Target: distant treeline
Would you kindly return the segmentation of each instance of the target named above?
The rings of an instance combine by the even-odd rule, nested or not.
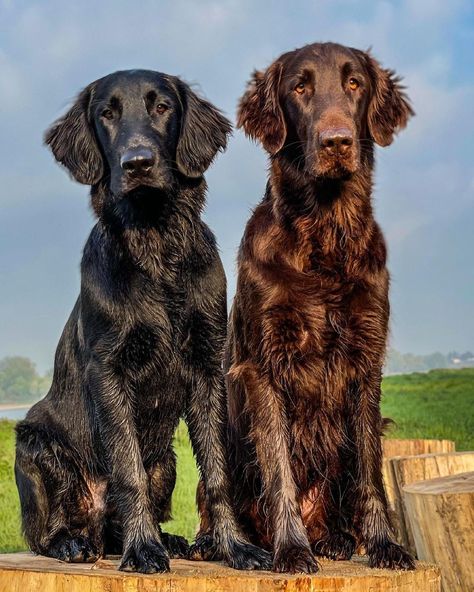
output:
[[[432,369],[451,368],[474,367],[474,354],[470,352],[459,353],[455,351],[444,354],[437,352],[426,355],[418,355],[410,353],[401,353],[394,349],[390,349],[388,352],[384,370],[385,374],[399,374],[417,372],[425,372]]]
[[[48,371],[45,375],[41,375],[37,372],[35,364],[27,357],[14,356],[10,357],[6,357],[0,360],[0,404],[10,403],[15,404],[31,403],[35,402],[44,396],[50,387],[52,376],[52,371]]]

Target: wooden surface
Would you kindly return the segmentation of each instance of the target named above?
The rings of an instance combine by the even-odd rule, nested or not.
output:
[[[410,523],[407,517],[403,493],[403,487],[419,481],[427,480],[467,472],[474,471],[474,452],[454,452],[439,454],[424,454],[415,456],[395,457],[390,460],[395,481],[395,507],[399,520],[400,543],[413,554],[417,554]]]
[[[126,574],[117,570],[118,561],[102,560],[95,565],[83,564],[66,564],[55,560],[26,553],[0,555],[0,592],[7,592],[272,592],[340,592],[440,592],[440,577],[438,568],[419,563],[415,571],[407,572],[369,569],[365,558],[355,558],[350,562],[321,561],[322,568],[319,574],[313,576],[276,574],[268,572],[241,572],[227,568],[218,563],[171,560],[171,573],[156,575]]]
[[[440,453],[455,452],[455,442],[450,440],[436,439],[395,439],[383,438],[383,453],[384,457],[407,456],[431,453]]]
[[[401,521],[399,498],[401,498],[401,494],[398,490],[395,477],[390,461],[391,458],[401,456],[408,456],[432,453],[447,453],[455,451],[455,442],[450,440],[430,439],[394,439],[382,438],[383,454],[383,466],[382,464],[383,475],[389,506],[389,511],[391,520],[397,540],[400,544],[404,544],[406,540],[404,525]]]
[[[441,567],[443,592],[474,592],[474,472],[469,472],[415,483],[403,488],[405,504],[419,558],[437,563]]]

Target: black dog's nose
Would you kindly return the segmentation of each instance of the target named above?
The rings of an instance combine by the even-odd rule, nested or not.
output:
[[[321,148],[331,153],[345,154],[352,145],[353,143],[353,135],[350,129],[346,128],[330,128],[319,133],[319,140]]]
[[[154,164],[155,158],[151,149],[144,147],[138,147],[127,150],[120,159],[120,165],[123,170],[132,173],[146,173],[150,171]]]

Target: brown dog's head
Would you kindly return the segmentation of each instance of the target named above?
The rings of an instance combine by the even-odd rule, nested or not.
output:
[[[238,127],[243,127],[247,135],[260,141],[271,156],[283,152],[296,167],[315,177],[340,178],[356,172],[360,165],[362,151],[374,141],[382,147],[392,143],[394,133],[405,127],[408,119],[413,113],[397,77],[393,71],[382,68],[375,59],[365,52],[331,43],[317,43],[286,53],[279,58],[264,72],[255,72],[247,90],[240,102],[238,113]]]

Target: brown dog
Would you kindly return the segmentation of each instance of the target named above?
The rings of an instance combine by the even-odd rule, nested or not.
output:
[[[381,441],[380,386],[389,315],[385,241],[372,213],[371,197],[374,144],[389,145],[395,132],[405,126],[412,111],[394,73],[384,69],[367,53],[329,43],[309,45],[281,56],[263,73],[257,71],[239,106],[238,123],[250,137],[259,140],[270,155],[271,169],[265,197],[255,210],[247,226],[239,252],[237,292],[232,310],[228,340],[228,445],[234,479],[235,505],[241,524],[253,542],[274,549],[274,571],[316,572],[315,554],[335,559],[350,559],[358,540],[366,546],[371,566],[410,569],[414,560],[392,539],[381,472]],[[200,540],[204,549],[209,543],[210,526],[203,511]]]

